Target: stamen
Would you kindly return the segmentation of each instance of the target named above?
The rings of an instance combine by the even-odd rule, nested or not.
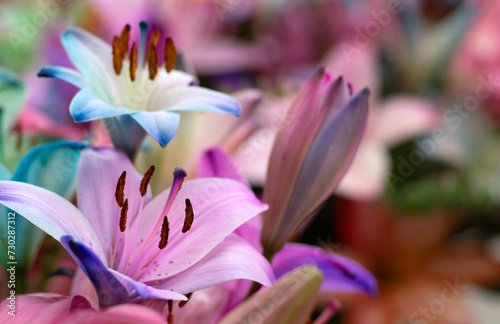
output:
[[[167,215],[176,197],[184,179],[187,175],[186,171],[181,168],[176,168],[173,173],[174,177],[171,189],[163,210],[152,227],[153,228],[160,228],[162,225],[162,215]],[[150,253],[151,250],[157,248],[157,231],[151,231],[148,237],[144,238],[144,242],[143,247],[139,253],[129,271],[131,273],[141,266],[141,261],[140,254]],[[135,221],[137,222],[139,216]]]
[[[159,29],[155,29],[155,30],[152,35],[151,37],[150,44],[152,44],[156,47],[157,46],[160,35]]]
[[[121,233],[122,232],[124,232],[126,228],[127,215],[128,209],[128,199],[126,199],[121,209],[119,225]]]
[[[136,79],[137,59],[137,51],[136,44],[134,41],[130,52],[129,55],[130,64],[129,69],[131,81],[133,81]]]
[[[128,50],[128,45],[130,37],[130,32],[131,28],[129,24],[126,24],[123,30],[122,31],[120,38],[121,43],[122,55],[122,60],[124,59],[126,54]]]
[[[169,231],[170,229],[168,220],[166,216],[164,216],[163,222],[160,235],[160,241],[158,247],[161,249],[165,248],[167,246],[168,242]]]
[[[148,24],[146,21],[142,21],[139,23],[140,29],[140,38],[139,53],[138,60],[140,67],[144,67],[144,59],[146,51],[147,41],[146,43],[147,38],[147,34]]]
[[[155,46],[151,44],[148,50],[147,57],[148,61],[149,77],[152,80],[154,80],[157,74],[158,70],[158,55]]]
[[[169,73],[174,69],[176,62],[177,57],[177,53],[175,45],[173,41],[169,36],[166,40],[165,45],[165,65],[167,73]]]
[[[120,75],[121,73],[123,60],[122,55],[123,55],[123,51],[121,41],[119,37],[115,36],[112,43],[112,47],[113,63],[114,70],[117,75]]]
[[[168,308],[168,312],[171,313],[172,313],[173,309],[173,302],[172,300],[168,300],[167,302]]]
[[[187,300],[185,301],[180,301],[179,304],[179,308],[181,308],[185,306],[189,300],[192,295],[192,291],[191,293],[189,293],[185,295],[187,298]]]
[[[185,233],[190,230],[194,220],[194,214],[193,209],[191,203],[189,199],[186,199],[185,202],[186,206],[185,213],[185,217],[182,233]]]
[[[172,300],[168,300],[167,302],[168,308],[168,312],[169,314],[167,318],[167,323],[169,324],[173,324],[174,318],[172,311],[173,313],[173,302]]]
[[[115,198],[117,203],[119,207],[123,207],[124,203],[124,190],[126,178],[126,171],[123,171],[117,182],[115,193]]]
[[[152,165],[146,172],[141,182],[139,190],[140,190],[141,196],[145,196],[147,189],[148,186],[152,176],[153,176],[155,169],[154,165]]]

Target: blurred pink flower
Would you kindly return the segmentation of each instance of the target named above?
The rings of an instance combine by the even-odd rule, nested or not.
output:
[[[474,92],[481,82],[478,78],[481,77],[486,80],[493,80],[496,89],[496,84],[500,78],[500,48],[498,45],[500,42],[500,35],[498,31],[500,28],[500,21],[498,17],[500,14],[500,3],[497,1],[484,1],[484,4],[479,15],[472,25],[467,31],[463,40],[456,53],[449,71],[450,84],[455,91],[471,93],[477,96]],[[490,91],[492,94],[485,99],[487,104],[483,106],[496,118],[497,122],[500,121],[500,95],[498,91]]]

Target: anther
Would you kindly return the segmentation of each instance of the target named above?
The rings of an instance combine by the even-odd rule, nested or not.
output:
[[[115,193],[115,198],[117,203],[119,207],[123,207],[124,203],[124,190],[126,178],[126,171],[123,171],[117,182]]]
[[[141,196],[145,196],[147,189],[148,186],[152,176],[153,176],[155,169],[154,165],[152,165],[146,172],[141,182],[139,190],[140,190]]]
[[[128,209],[128,199],[126,199],[121,209],[119,225],[121,233],[122,232],[124,232],[126,228],[127,215]]]
[[[152,81],[156,77],[158,70],[158,57],[156,49],[154,45],[150,43],[150,46],[146,55],[148,61],[149,77]]]
[[[187,298],[187,300],[185,301],[180,301],[179,304],[179,308],[181,308],[185,306],[189,300],[192,294],[192,293],[192,292],[185,295]]]
[[[167,73],[169,73],[174,69],[176,62],[177,57],[177,53],[174,42],[173,41],[169,36],[166,40],[165,45],[165,65]]]
[[[118,36],[115,36],[113,40],[112,45],[113,67],[116,74],[119,75],[121,74],[123,59],[123,51],[122,47],[121,40]]]
[[[168,219],[165,215],[163,221],[160,236],[159,248],[162,249],[166,247],[168,243],[169,229],[170,231]]]
[[[131,28],[129,24],[127,24],[122,31],[121,35],[120,36],[121,45],[122,53],[122,60],[124,59],[126,54],[128,50],[128,44],[130,37],[130,32]]]
[[[185,202],[186,206],[185,211],[185,217],[182,233],[185,233],[190,230],[194,220],[194,214],[193,210],[192,205],[189,199],[186,199]]]
[[[173,312],[173,302],[172,300],[168,300],[167,303],[168,307],[168,311],[169,313],[167,319],[167,323],[169,324],[173,324],[174,320],[174,316],[172,312]]]
[[[159,29],[155,29],[151,37],[150,43],[154,45],[155,47],[157,46],[160,35]]]
[[[167,300],[168,310],[169,313],[171,314],[173,310],[173,301],[171,300]]]
[[[130,52],[129,55],[130,64],[129,69],[131,81],[134,81],[136,78],[137,58],[137,50],[135,42],[133,44]]]

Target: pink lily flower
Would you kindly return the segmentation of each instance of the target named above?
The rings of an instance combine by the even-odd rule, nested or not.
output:
[[[85,297],[78,295],[73,297],[69,297],[53,294],[35,294],[16,297],[15,312],[15,316],[9,315],[7,311],[0,313],[0,321],[5,324],[14,323],[58,324],[69,323],[75,324],[80,323],[111,324],[112,323],[135,324],[160,324],[165,323],[163,316],[159,313],[145,306],[131,304],[114,306],[103,311],[98,311],[92,308],[90,303]],[[9,300],[6,300],[0,304],[3,309],[9,310]]]
[[[305,222],[327,197],[333,193],[353,159],[364,132],[368,111],[368,90],[364,89],[352,95],[348,86],[342,77],[333,80],[330,74],[321,69],[303,85],[293,101],[278,133],[271,153],[263,199],[271,207],[264,215],[264,224],[261,238],[266,254],[278,252],[297,230],[300,225]]]
[[[88,149],[83,152],[79,169],[77,197],[79,209],[58,195],[36,186],[10,181],[0,181],[0,202],[23,216],[62,243],[94,287],[93,291],[77,276],[74,285],[73,293],[80,291],[93,302],[97,296],[100,307],[107,307],[126,302],[149,298],[169,300],[186,300],[185,294],[233,279],[249,279],[267,286],[275,279],[270,266],[261,254],[243,239],[232,233],[241,225],[266,209],[266,205],[260,202],[246,186],[238,182],[225,179],[198,179],[185,182],[180,190],[186,172],[179,168],[175,170],[172,188],[152,199],[147,186],[155,168],[151,167],[142,179],[124,153],[115,149],[105,148],[100,150]]]

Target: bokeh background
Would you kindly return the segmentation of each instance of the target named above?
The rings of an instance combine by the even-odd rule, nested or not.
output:
[[[67,110],[76,89],[58,80],[38,79],[36,73],[44,65],[71,65],[59,41],[59,34],[69,25],[79,26],[109,41],[128,23],[132,25],[132,37],[138,37],[138,21],[146,20],[173,39],[182,57],[177,66],[199,76],[200,84],[232,94],[248,107],[239,121],[231,122],[219,115],[184,113],[178,134],[164,151],[152,142],[138,158],[139,164],[154,158],[163,161],[165,174],[153,183],[156,192],[168,186],[168,170],[177,165],[192,170],[202,149],[217,144],[224,146],[234,157],[257,192],[261,190],[271,147],[287,106],[296,91],[319,66],[325,66],[333,76],[343,75],[354,90],[366,87],[370,89],[370,116],[364,138],[354,162],[338,189],[296,239],[354,258],[371,270],[379,281],[380,293],[377,298],[355,295],[338,295],[343,307],[331,323],[368,324],[438,323],[443,324],[498,323],[500,316],[500,32],[500,2],[483,0],[215,0],[121,1],[101,0],[87,1],[65,0],[0,1],[0,65],[14,71],[28,86],[28,98],[10,135],[17,143],[19,156],[38,142],[56,138],[83,139],[92,125],[75,125]]]

